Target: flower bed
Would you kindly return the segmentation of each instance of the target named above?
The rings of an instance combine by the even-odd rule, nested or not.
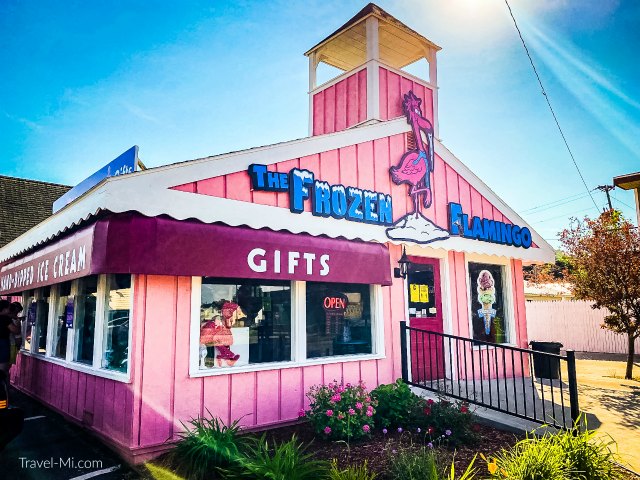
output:
[[[403,449],[418,451],[424,443],[425,437],[423,432],[412,431],[403,429],[402,433],[398,433],[396,428],[383,434],[382,429],[376,429],[368,439],[354,442],[348,446],[343,442],[320,441],[317,437],[312,426],[308,422],[295,425],[273,429],[268,432],[269,437],[277,441],[285,441],[295,435],[302,441],[309,444],[309,452],[313,453],[316,458],[326,460],[336,459],[340,467],[345,467],[352,464],[359,465],[367,461],[370,470],[377,473],[381,479],[386,478],[390,459]],[[478,425],[477,432],[479,441],[476,447],[468,446],[458,447],[455,452],[455,461],[456,471],[464,471],[477,453],[481,451],[488,456],[496,455],[502,448],[507,448],[513,445],[522,438],[512,433],[499,430],[483,425]],[[454,451],[441,447],[437,449],[446,464],[454,457]],[[479,458],[476,462],[479,471],[486,469]]]
[[[221,478],[226,480],[246,478],[278,480],[367,480],[391,478],[430,480],[468,480],[479,478],[534,480],[620,480],[629,478],[618,468],[614,442],[595,438],[595,433],[578,428],[552,435],[518,437],[513,434],[477,424],[475,416],[467,404],[440,399],[436,401],[420,398],[401,382],[380,386],[369,394],[363,384],[343,385],[335,382],[316,386],[308,392],[309,408],[300,412],[301,422],[292,426],[276,428],[262,434],[242,434],[236,421],[227,426],[215,418],[198,418],[191,421],[175,451],[166,458],[166,464],[188,478],[198,480]]]

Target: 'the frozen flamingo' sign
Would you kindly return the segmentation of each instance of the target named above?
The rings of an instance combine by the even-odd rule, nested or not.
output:
[[[427,243],[448,238],[449,234],[446,230],[438,226],[420,213],[421,207],[425,209],[430,208],[433,198],[431,183],[431,174],[434,169],[434,133],[433,126],[429,120],[424,118],[420,107],[422,99],[417,98],[411,90],[408,94],[404,95],[403,110],[412,129],[415,140],[416,148],[405,152],[397,166],[390,167],[390,174],[394,183],[398,185],[405,184],[410,186],[409,195],[412,199],[413,211],[409,212],[386,231],[388,237],[395,240],[405,240],[420,243]],[[427,141],[423,141],[422,132],[424,131]]]
[[[393,225],[392,200],[391,195],[349,186],[335,185],[315,179],[314,173],[308,170],[294,169],[287,173],[269,171],[265,165],[254,164],[249,167],[248,171],[253,189],[258,190],[276,192],[288,192],[290,200],[290,212],[295,213],[303,213],[306,201],[311,201],[311,213],[315,216],[328,217],[372,224]]]

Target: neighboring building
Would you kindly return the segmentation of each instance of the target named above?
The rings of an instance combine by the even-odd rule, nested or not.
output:
[[[310,63],[310,137],[156,168],[105,179],[52,216],[0,250],[0,295],[22,293],[30,321],[24,323],[25,346],[13,371],[12,384],[100,435],[129,459],[138,462],[165,450],[179,438],[183,422],[208,412],[228,422],[239,418],[243,427],[258,428],[296,420],[310,386],[336,380],[375,387],[401,377],[401,320],[413,327],[524,348],[528,346],[522,264],[554,261],[552,247],[439,141],[436,54],[440,48],[371,3],[347,23],[306,53]],[[409,345],[411,380],[426,382],[456,375],[444,362],[443,344],[414,335]],[[315,71],[320,61],[344,70],[337,78],[316,86]],[[401,69],[423,58],[429,62],[429,80],[418,78]],[[503,370],[504,377],[529,375],[527,362],[510,363]],[[466,341],[463,355],[481,362],[482,350]],[[237,111],[239,126],[246,111]],[[435,368],[427,370],[427,356]]]
[[[0,247],[4,246],[42,221],[51,216],[53,202],[68,191],[71,187],[52,183],[0,175]]]
[[[537,284],[525,281],[524,286],[525,299],[528,301],[548,301],[573,300],[573,294],[571,291],[570,284],[565,282],[559,283],[551,283]]]

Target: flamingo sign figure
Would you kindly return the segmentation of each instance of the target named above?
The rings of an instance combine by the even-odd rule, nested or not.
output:
[[[419,243],[427,243],[448,238],[450,233],[436,225],[421,214],[421,204],[424,209],[428,209],[432,205],[433,197],[431,182],[431,175],[434,169],[434,132],[432,123],[423,116],[421,109],[422,100],[411,91],[404,95],[403,110],[408,122],[411,125],[417,148],[405,152],[397,165],[390,168],[390,174],[393,182],[398,185],[405,184],[409,185],[409,195],[412,199],[413,211],[407,214],[386,231],[389,238],[399,240],[409,240]],[[423,138],[423,133],[427,139]]]

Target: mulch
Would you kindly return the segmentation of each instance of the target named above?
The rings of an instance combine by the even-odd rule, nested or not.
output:
[[[308,452],[313,454],[316,458],[329,461],[336,459],[339,466],[343,468],[349,465],[359,465],[367,461],[370,470],[377,473],[380,479],[386,477],[390,458],[401,449],[419,450],[428,442],[423,433],[403,431],[401,434],[394,431],[384,435],[381,430],[374,432],[370,438],[352,442],[348,445],[344,442],[329,441],[316,438],[311,424],[304,422],[285,427],[275,428],[267,432],[268,438],[278,442],[287,441],[295,434],[298,439],[308,446]],[[482,453],[487,457],[492,456],[503,448],[507,448],[513,445],[523,437],[510,432],[500,430],[479,424],[479,441],[476,445],[460,446],[453,451],[443,446],[438,447],[444,461],[451,462],[451,457],[455,459],[456,472],[463,472],[477,453]],[[475,464],[479,471],[483,470],[485,463],[479,456]]]

